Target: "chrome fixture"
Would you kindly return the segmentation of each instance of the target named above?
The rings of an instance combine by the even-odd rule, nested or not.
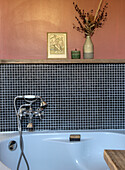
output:
[[[8,147],[10,151],[15,151],[17,148],[17,142],[15,141],[10,141]]]
[[[19,170],[20,165],[22,157],[24,158],[26,165],[28,170],[30,169],[29,166],[29,165],[23,150],[24,145],[23,142],[22,130],[21,123],[23,117],[28,116],[29,116],[29,122],[27,126],[27,128],[32,129],[33,129],[33,127],[32,120],[33,116],[40,117],[40,119],[41,119],[44,113],[44,107],[47,106],[47,103],[43,101],[43,100],[40,96],[30,95],[26,95],[24,96],[18,96],[14,98],[14,106],[17,117],[18,129],[20,137],[20,146],[21,152],[17,167],[17,170]],[[24,99],[25,103],[20,106],[18,110],[17,111],[16,101],[20,99]],[[32,104],[36,102],[39,98],[40,102],[40,106],[34,111],[32,107]]]
[[[43,101],[43,99],[39,96],[30,95],[26,95],[24,96],[19,96],[15,97],[14,101],[15,100],[14,104],[15,102],[16,104],[16,100],[19,99],[24,99],[24,100],[26,103],[20,106],[18,110],[18,112],[16,108],[15,110],[17,114],[17,116],[21,121],[23,117],[29,116],[29,122],[27,126],[27,128],[33,128],[33,126],[32,122],[33,116],[40,117],[38,118],[42,119],[42,117],[44,114],[44,107],[47,106],[47,103]],[[32,105],[32,104],[36,102],[39,98],[40,102],[40,104],[39,108],[38,108],[34,111],[33,112]]]

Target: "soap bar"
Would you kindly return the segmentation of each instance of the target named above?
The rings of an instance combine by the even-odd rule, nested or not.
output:
[[[71,51],[71,55],[72,59],[80,59],[81,55],[80,51],[74,50],[76,51]]]

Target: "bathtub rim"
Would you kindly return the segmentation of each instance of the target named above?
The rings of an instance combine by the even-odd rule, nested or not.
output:
[[[47,136],[50,135],[55,135],[68,134],[72,134],[87,133],[107,133],[107,134],[111,133],[125,135],[125,129],[118,129],[120,130],[113,129],[115,130],[111,129],[112,130],[108,129],[110,130],[78,130],[62,131],[56,131],[58,130],[54,131],[51,130],[45,131],[46,130],[42,131],[35,131],[31,132],[27,131],[23,131],[23,133],[21,133],[25,136],[26,135],[40,135],[38,134]],[[10,139],[14,137],[18,137],[19,136],[19,132],[17,131],[10,131],[12,132],[8,131],[10,132],[0,132],[0,142],[4,141],[5,140]]]

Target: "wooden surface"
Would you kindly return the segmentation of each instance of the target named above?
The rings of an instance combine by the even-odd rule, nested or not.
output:
[[[125,150],[104,150],[104,158],[108,166],[109,166],[110,170],[125,170]]]
[[[30,59],[32,60],[0,60],[0,64],[26,64],[24,63],[31,64],[43,63],[50,64],[54,63],[56,64],[60,64],[62,63],[67,64],[72,63],[70,64],[77,63],[125,63],[125,59],[53,59],[49,60],[51,59],[39,60],[34,60]]]

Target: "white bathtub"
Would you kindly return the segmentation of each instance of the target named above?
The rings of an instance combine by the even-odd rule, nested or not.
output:
[[[55,132],[49,133],[39,133],[41,132],[35,133],[31,132],[23,134],[24,144],[24,152],[26,156],[30,166],[30,170],[107,170],[109,169],[107,165],[104,160],[103,155],[104,149],[120,149],[125,150],[125,133],[105,132],[87,132],[89,131],[81,132],[76,132],[69,132],[53,133]],[[13,170],[16,170],[17,165],[20,154],[19,141],[19,135],[15,134],[9,134],[0,134],[0,161],[9,168]],[[81,134],[81,142],[70,142],[69,139],[70,134]],[[15,140],[17,143],[17,148],[15,151],[11,151],[8,149],[8,145],[11,140]],[[26,166],[23,159],[22,159],[21,163],[20,170],[26,170]]]

